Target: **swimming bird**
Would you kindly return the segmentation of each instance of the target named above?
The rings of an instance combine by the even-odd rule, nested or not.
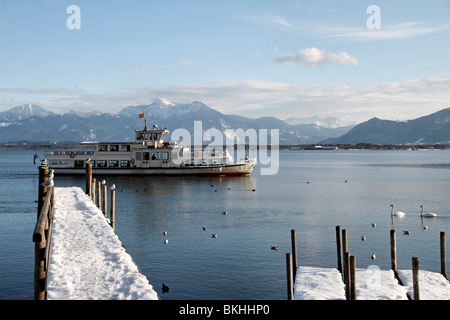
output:
[[[168,239],[165,239],[164,242],[164,244],[167,244],[168,243]]]
[[[372,223],[372,227],[375,228],[376,228],[376,223]]]
[[[278,246],[274,245],[271,245],[271,250],[278,250]]]
[[[364,241],[366,240],[366,237],[362,236],[361,235],[361,240]]]
[[[402,232],[406,235],[409,235],[410,233],[410,231],[409,230],[405,230]]]
[[[162,284],[162,293],[168,293],[170,289],[168,286],[163,283]]]
[[[372,253],[371,258],[373,260],[377,259],[376,258],[376,257],[375,253]]]
[[[423,229],[426,230],[428,229],[428,226],[423,226]]]
[[[217,234],[216,233],[212,233],[212,238],[217,238]]]
[[[226,215],[227,215],[227,211],[223,211],[223,214]]]
[[[167,236],[167,232],[165,231],[163,231],[163,235],[166,236]]]
[[[203,231],[206,231],[207,229],[207,227],[205,226],[203,226]]]
[[[424,213],[424,206],[422,205],[420,206],[421,210],[421,216],[424,217],[437,217],[437,214],[435,213],[428,212]]]
[[[392,204],[390,205],[392,209],[391,210],[391,216],[396,216],[401,217],[405,216],[405,213],[401,211],[398,211],[394,212],[394,205]]]

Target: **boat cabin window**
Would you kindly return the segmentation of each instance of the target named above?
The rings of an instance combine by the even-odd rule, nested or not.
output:
[[[150,160],[150,156],[149,152],[144,152],[143,155],[143,160]]]
[[[158,152],[152,152],[151,155],[151,159],[154,160],[160,160],[160,153]]]
[[[106,161],[104,160],[98,160],[97,163],[97,167],[106,167]]]
[[[119,165],[119,161],[115,160],[109,160],[109,167],[118,167]]]
[[[121,145],[120,150],[121,152],[125,152],[130,151],[130,145]]]
[[[136,160],[142,160],[142,153],[140,152],[136,152],[135,157]]]
[[[98,148],[99,151],[107,151],[107,145],[99,145]]]
[[[84,161],[82,160],[75,160],[74,165],[74,167],[79,168],[84,167]]]
[[[169,160],[169,152],[163,152],[162,155],[162,159],[165,160]]]
[[[121,160],[120,162],[120,166],[123,168],[124,167],[130,167],[130,161],[128,160]]]
[[[115,151],[119,151],[119,145],[110,145],[110,151],[115,152]]]

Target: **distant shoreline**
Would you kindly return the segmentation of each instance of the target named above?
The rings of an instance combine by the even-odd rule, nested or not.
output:
[[[408,150],[431,149],[446,150],[450,149],[450,145],[429,144],[427,145],[418,145],[400,144],[396,145],[390,144],[383,145],[364,143],[353,145],[348,144],[324,145],[320,145],[323,147],[336,147],[336,150],[349,150],[353,149],[368,150]],[[0,145],[0,150],[94,150],[95,146],[94,145],[70,143],[68,144],[8,144]],[[304,144],[300,145],[279,145],[279,150],[311,150],[324,151],[320,148],[317,148],[318,144]],[[246,145],[246,149],[248,149],[248,145]]]

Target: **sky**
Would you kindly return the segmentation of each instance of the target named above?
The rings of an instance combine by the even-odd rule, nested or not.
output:
[[[309,0],[242,0],[238,1],[192,0],[67,1],[63,0],[1,0],[0,5],[0,112],[25,103],[37,104],[59,114],[73,109],[79,111],[98,111],[116,113],[127,106],[149,104],[159,98],[184,103],[199,101],[225,114],[235,114],[254,118],[272,116],[282,119],[293,117],[338,117],[344,125],[358,123],[374,117],[401,121],[416,118],[450,107],[450,0],[407,1],[397,0]]]

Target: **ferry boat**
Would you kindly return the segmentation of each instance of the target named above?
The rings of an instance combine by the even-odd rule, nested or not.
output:
[[[165,137],[170,131],[154,125],[150,131],[147,127],[147,121],[144,115],[145,125],[144,130],[136,130],[135,142],[107,142],[81,143],[85,145],[90,145],[91,149],[87,150],[57,151],[48,151],[44,152],[44,158],[56,175],[69,175],[85,174],[87,161],[92,162],[92,174],[105,175],[228,175],[250,175],[256,163],[256,159],[247,157],[238,161],[234,161],[227,149],[223,150],[199,151],[191,152],[190,148],[180,145],[176,142],[164,142]]]

